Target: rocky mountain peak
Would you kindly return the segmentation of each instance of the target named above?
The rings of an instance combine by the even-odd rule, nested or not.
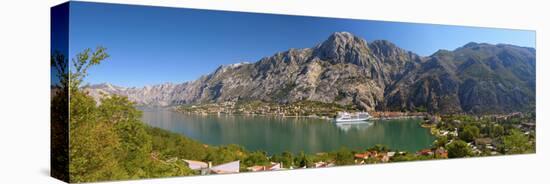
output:
[[[291,103],[303,100],[354,106],[367,111],[379,110],[388,111],[416,111],[423,109],[429,112],[442,113],[497,113],[511,111],[521,111],[527,109],[534,103],[536,86],[535,79],[535,49],[502,44],[496,45],[473,42],[454,50],[440,50],[430,56],[422,57],[401,48],[386,40],[378,40],[370,43],[348,32],[335,32],[320,44],[312,48],[290,49],[259,60],[253,63],[239,63],[220,66],[217,70],[196,80],[178,84],[165,84],[136,88],[126,88],[103,84],[87,87],[88,92],[97,100],[105,93],[123,95],[138,104],[164,106],[244,100],[258,100],[277,103]]]
[[[462,47],[467,47],[465,48],[470,47],[474,47],[478,45],[478,43],[474,42],[470,42],[466,44]]]
[[[328,41],[330,42],[341,43],[345,44],[349,42],[353,42],[353,40],[358,37],[356,37],[352,34],[348,32],[333,32],[335,33],[331,34],[327,40]],[[360,39],[359,37],[358,39]]]
[[[329,36],[327,40],[326,40],[315,48],[314,56],[318,57],[322,60],[330,61],[333,63],[351,63],[359,65],[364,65],[368,63],[367,58],[370,52],[367,43],[364,39],[358,37],[348,32],[335,32]]]
[[[115,86],[109,83],[105,83],[107,82],[88,86],[89,88],[100,89],[105,89],[114,90],[122,87]]]
[[[478,51],[485,52],[491,52],[491,54],[495,54],[493,53],[496,52],[500,49],[502,48],[497,45],[496,45],[485,43],[469,42],[463,46],[456,49],[455,48],[455,52],[469,51],[473,51],[480,52]]]
[[[324,48],[329,47],[335,48],[333,47],[346,48],[351,48],[363,46],[367,47],[367,42],[363,39],[352,34],[353,33],[345,32],[336,32],[332,34],[318,47]]]
[[[406,54],[408,52],[397,46],[393,43],[389,41],[385,40],[376,40],[368,44],[369,47],[374,54],[380,56],[384,57],[388,57]]]

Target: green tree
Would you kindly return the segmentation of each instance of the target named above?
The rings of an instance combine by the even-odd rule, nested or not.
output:
[[[183,176],[192,175],[196,172],[192,170],[184,163],[179,162],[175,163],[168,163],[164,161],[160,160],[152,160],[147,168],[147,170],[148,178],[163,177],[179,176]]]
[[[505,131],[503,126],[497,124],[493,126],[492,125],[491,133],[491,137],[495,138],[504,135]]]
[[[101,100],[101,104],[98,108],[99,113],[102,118],[112,124],[114,124],[115,129],[114,129],[118,136],[121,148],[117,154],[119,158],[118,159],[123,161],[121,164],[128,173],[129,177],[134,179],[146,177],[148,176],[146,170],[151,164],[149,159],[152,149],[151,136],[146,131],[143,124],[140,120],[141,112],[134,107],[134,103],[128,100],[127,97],[115,95],[114,96],[106,97]]]
[[[307,155],[303,152],[301,152],[296,156],[295,160],[295,164],[296,163],[298,167],[311,167],[313,164],[312,158]]]
[[[262,165],[267,165],[270,163],[268,158],[265,152],[259,151],[255,151],[248,154],[243,163],[247,166]]]
[[[515,129],[512,129],[509,135],[503,137],[503,145],[506,153],[509,154],[521,154],[525,153],[534,152],[532,144],[529,141],[528,137],[519,131]]]
[[[53,84],[62,89],[68,89],[69,81],[69,70],[68,72],[69,66],[68,68],[69,61],[65,55],[60,52],[56,50],[52,55],[50,59],[51,63],[51,67],[55,70],[58,81],[54,81],[57,83]]]
[[[390,158],[391,161],[394,162],[411,161],[416,160],[416,156],[414,154],[408,153],[404,153],[406,154],[397,154],[393,157]]]
[[[117,154],[124,150],[121,144],[120,137],[116,130],[116,124],[110,122],[110,119],[102,114],[96,104],[95,100],[83,92],[79,90],[80,85],[87,74],[87,69],[92,66],[98,64],[109,56],[105,53],[105,48],[99,47],[94,51],[87,49],[77,55],[72,61],[73,67],[71,71],[66,71],[66,68],[61,70],[63,64],[68,64],[57,61],[54,63],[60,71],[65,73],[60,75],[62,85],[70,92],[69,110],[71,116],[69,122],[69,156],[70,160],[69,165],[69,171],[71,182],[81,182],[128,178],[128,173],[121,164]]]
[[[336,154],[336,164],[339,165],[347,165],[354,164],[354,155],[349,149],[345,148],[341,148]]]
[[[433,145],[434,148],[445,147],[445,146],[448,142],[448,137],[446,136],[438,136],[436,140]]]
[[[248,166],[261,165],[267,165],[269,164],[269,160],[265,152],[259,151],[255,151],[250,153],[249,153],[244,160],[244,164]]]
[[[467,142],[471,142],[475,140],[478,136],[479,138],[480,131],[478,127],[473,125],[466,125],[460,133],[460,135],[459,137],[463,140]]]
[[[127,173],[120,167],[116,153],[120,151],[120,144],[118,135],[116,134],[114,124],[102,121],[97,112],[95,101],[90,97],[79,91],[75,91],[71,93],[70,104],[70,110],[71,116],[70,120],[69,141],[69,172],[71,182],[86,182],[102,180],[106,180],[127,178]]]
[[[448,157],[451,158],[459,158],[473,156],[472,150],[471,149],[469,145],[465,142],[461,140],[454,140],[454,141],[447,145],[446,148],[448,151]]]
[[[265,154],[266,153],[259,152],[251,154],[253,158],[246,158],[247,154],[248,153],[245,153],[244,149],[237,145],[231,144],[233,145],[224,146],[220,147],[216,147],[209,150],[205,160],[210,161],[214,164],[220,164],[232,161],[239,160],[244,160],[244,162],[242,163],[251,162],[249,163],[259,162],[260,158],[268,159],[267,158]],[[193,150],[181,150],[184,151],[186,155],[190,155],[194,153],[189,153],[186,151],[193,152]],[[193,148],[194,149],[197,147]],[[199,156],[201,155],[196,155]],[[184,157],[187,158],[189,157]],[[245,165],[247,164],[242,164]]]
[[[218,149],[217,147],[207,147],[200,143],[184,136],[180,135],[176,133],[166,131],[159,128],[147,126],[146,130],[152,137],[153,151],[159,152],[161,157],[166,158],[174,157],[183,158],[191,160],[205,160],[210,153],[215,155]],[[210,162],[215,159],[209,159]]]
[[[288,168],[292,166],[294,166],[294,158],[293,154],[287,151],[284,152],[280,154],[277,154],[273,155],[271,159],[273,162],[282,163],[283,165],[283,167]]]
[[[94,99],[81,90],[80,85],[87,75],[87,70],[92,66],[100,64],[108,55],[103,47],[99,47],[94,51],[87,49],[80,53],[72,60],[73,68],[67,75],[62,75],[61,79],[62,85],[70,92],[69,109],[70,116],[69,125],[69,173],[71,182],[86,182],[106,180],[169,176],[188,175],[194,173],[182,162],[167,162],[157,158],[153,159],[151,154],[153,150],[152,137],[149,133],[147,126],[141,122],[141,112],[134,107],[135,104],[131,102],[125,97],[115,95],[102,98],[99,107]],[[52,65],[60,66],[65,63],[58,62],[56,58]]]
[[[366,150],[370,151],[385,152],[389,151],[389,148],[387,146],[379,144],[377,144],[372,147]]]
[[[75,58],[72,59],[72,71],[69,72],[69,87],[71,90],[75,90],[79,88],[84,79],[88,74],[87,72],[89,68],[93,66],[98,65],[102,62],[109,57],[104,47],[98,46],[94,51],[88,48],[81,52],[77,54]]]
[[[51,70],[55,72],[56,80],[52,82],[51,90],[52,98],[50,110],[51,110],[51,127],[50,131],[51,135],[50,145],[51,149],[51,159],[50,161],[52,166],[51,171],[51,175],[64,181],[69,181],[69,173],[67,172],[69,169],[69,147],[68,143],[69,139],[69,114],[68,110],[69,104],[68,75],[67,66],[68,60],[65,55],[56,50],[51,57]]]

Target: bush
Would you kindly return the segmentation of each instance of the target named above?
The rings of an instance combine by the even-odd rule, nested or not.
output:
[[[506,153],[509,154],[522,154],[527,153],[534,152],[532,144],[529,141],[528,137],[520,132],[520,131],[514,129],[512,130],[511,130],[509,135],[503,137],[503,145]]]
[[[460,133],[459,132],[459,137],[463,140],[467,142],[471,142],[475,140],[475,139],[479,137],[480,131],[478,127],[473,125],[466,125]]]
[[[446,148],[448,151],[448,157],[451,158],[459,158],[473,156],[472,150],[471,149],[467,143],[461,140],[456,140],[446,146]]]

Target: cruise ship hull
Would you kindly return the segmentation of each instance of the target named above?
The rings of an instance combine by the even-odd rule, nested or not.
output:
[[[370,119],[370,115],[367,113],[352,113],[342,112],[344,113],[339,113],[339,117],[335,118],[336,123],[361,123],[369,119]]]
[[[335,119],[336,123],[341,124],[345,124],[343,123],[348,124],[361,123],[365,123],[366,120],[368,120],[368,118],[363,118],[365,119],[354,119],[344,120],[340,120],[336,119],[336,121]]]

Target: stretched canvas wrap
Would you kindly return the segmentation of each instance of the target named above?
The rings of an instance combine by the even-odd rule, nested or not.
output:
[[[68,2],[51,8],[51,175],[67,182],[85,182],[301,169],[416,161],[535,153],[536,56],[534,31],[332,18],[112,4],[81,2]]]

